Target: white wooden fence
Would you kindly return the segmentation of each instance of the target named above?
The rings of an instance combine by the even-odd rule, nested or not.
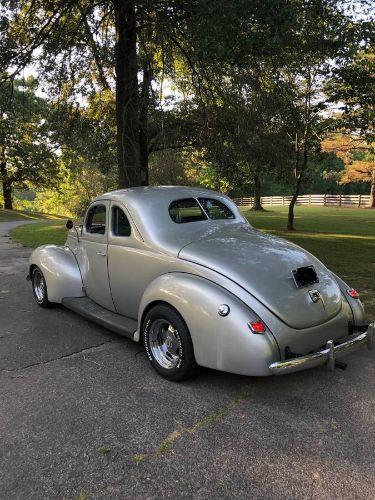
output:
[[[354,207],[363,208],[369,206],[370,202],[370,195],[349,195],[310,194],[299,196],[296,205],[315,206],[349,207]],[[268,196],[260,198],[263,206],[288,206],[291,200],[292,196]],[[234,200],[238,206],[252,206],[253,202],[253,197],[244,197],[242,198],[235,198]]]

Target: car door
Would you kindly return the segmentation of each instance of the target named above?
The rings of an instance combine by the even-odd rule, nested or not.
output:
[[[140,267],[138,249],[143,248],[142,239],[135,226],[131,224],[129,214],[125,208],[116,203],[112,203],[110,211],[110,224],[108,232],[108,271],[113,299],[116,311],[123,315],[133,318],[137,318],[138,309],[137,304],[139,300],[137,291],[140,285],[139,281]]]
[[[137,319],[139,305],[145,289],[152,280],[171,269],[170,258],[154,250],[144,243],[143,239],[125,207],[113,201],[111,205],[110,225],[108,232],[108,270],[112,295],[115,306],[118,313],[133,319]]]
[[[81,250],[77,255],[87,296],[100,305],[109,310],[115,311],[110,289],[108,273],[108,227],[110,200],[102,200],[94,203],[88,209],[83,226],[81,242]]]

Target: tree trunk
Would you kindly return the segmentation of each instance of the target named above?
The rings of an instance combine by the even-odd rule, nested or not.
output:
[[[300,161],[300,150],[297,144],[297,138],[296,141],[296,148],[295,169],[295,173],[297,180],[296,184],[296,188],[289,205],[288,212],[287,230],[294,230],[294,208],[297,201],[301,182],[299,165]]]
[[[307,128],[304,135],[304,139],[303,150],[304,154],[303,156],[303,160],[300,170],[299,167],[299,150],[297,151],[296,156],[296,164],[297,180],[294,194],[290,203],[288,213],[288,218],[287,229],[291,231],[295,229],[294,226],[294,208],[298,198],[302,181],[303,175],[307,167],[308,157],[307,136],[308,132],[308,128]]]
[[[254,198],[253,203],[252,210],[257,211],[262,211],[263,209],[261,202],[261,186],[260,177],[258,172],[255,172],[253,177],[254,187],[253,194],[254,192]]]
[[[290,203],[288,211],[288,215],[287,230],[292,231],[294,230],[294,208],[298,198],[302,181],[303,174],[307,166],[307,162],[308,158],[307,153],[307,146],[305,141],[304,146],[304,153],[303,162],[301,167],[299,170],[299,150],[297,151],[296,156],[296,174],[297,178],[295,190]]]
[[[294,230],[294,208],[298,198],[302,177],[302,176],[301,172],[297,179],[296,188],[291,200],[288,211],[288,217],[287,230],[292,231]]]
[[[12,186],[10,181],[8,178],[6,169],[6,165],[3,161],[0,165],[0,172],[2,183],[3,194],[4,204],[4,208],[9,210],[13,210],[12,190]]]
[[[296,144],[295,148],[296,152],[296,164],[295,162],[296,184],[295,191],[289,206],[288,215],[287,230],[292,231],[294,230],[294,208],[297,201],[300,190],[303,175],[307,167],[308,157],[308,141],[310,129],[311,96],[311,74],[309,71],[307,79],[307,85],[305,94],[303,120],[304,118],[303,145],[303,161],[300,168],[300,148],[298,144],[298,134],[296,134]]]
[[[116,111],[117,133],[118,173],[119,188],[137,186],[141,185],[141,177],[139,143],[139,103],[137,75],[138,71],[137,56],[137,24],[134,0],[113,0],[116,22],[116,39],[115,58],[116,80]]]
[[[151,80],[147,62],[145,62],[143,66],[143,74],[140,109],[139,130],[140,159],[141,177],[141,181],[142,185],[149,185],[148,166],[149,151],[148,138],[148,133],[147,126],[148,122],[149,106],[150,88]]]
[[[370,193],[370,208],[375,208],[375,167],[372,172],[371,190]]]

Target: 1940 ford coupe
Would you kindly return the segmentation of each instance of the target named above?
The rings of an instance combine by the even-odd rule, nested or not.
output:
[[[191,375],[198,365],[234,373],[253,376],[279,375],[327,364],[331,370],[343,364],[338,359],[366,343],[369,350],[373,347],[375,324],[368,324],[358,293],[305,250],[287,241],[254,229],[228,197],[209,190],[184,187],[141,187],[116,191],[99,196],[88,208],[82,226],[75,227],[70,220],[67,224],[69,231],[65,246],[45,245],[36,249],[30,257],[29,276],[37,303],[44,308],[56,302],[112,330],[136,341],[142,341],[149,359],[156,370],[170,380],[181,380]]]

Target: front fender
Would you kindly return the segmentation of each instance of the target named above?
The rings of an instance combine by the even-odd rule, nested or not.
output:
[[[189,274],[176,272],[163,275],[157,278],[148,286],[143,295],[140,306],[138,322],[141,329],[145,312],[154,304],[158,302],[164,302],[170,304],[180,313],[188,327],[191,335],[196,360],[199,365],[220,370],[239,374],[261,376],[270,374],[269,365],[274,361],[280,359],[279,349],[275,340],[270,332],[261,335],[253,334],[248,327],[248,322],[255,316],[251,309],[224,288],[204,278]],[[230,308],[230,313],[225,317],[218,315],[218,307],[222,304],[227,304]]]
[[[36,265],[41,269],[46,281],[48,293],[48,299],[52,302],[60,303],[63,297],[79,297],[84,296],[82,279],[78,264],[74,255],[71,250],[67,247],[52,245],[45,245],[39,247],[34,250],[30,257],[29,264],[30,274],[32,271],[32,267]]]

